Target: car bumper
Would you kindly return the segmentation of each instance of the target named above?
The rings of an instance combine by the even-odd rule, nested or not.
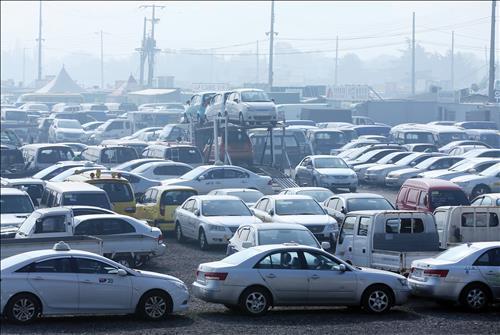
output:
[[[166,251],[166,245],[164,243],[160,243],[157,249],[153,252],[153,256],[155,257],[164,255]]]
[[[390,177],[386,177],[385,180],[385,185],[390,187],[394,187],[401,186],[403,182],[402,182],[400,178]]]
[[[189,307],[188,302],[190,297],[189,295],[189,291],[181,291],[180,293],[176,294],[175,300],[172,308],[172,312],[182,312],[188,310]]]
[[[207,241],[209,245],[223,245],[228,244],[229,239],[233,236],[232,232],[227,230],[225,231],[212,231],[207,229],[206,231],[205,229],[205,234]]]
[[[358,184],[358,182],[357,181],[339,180],[334,180],[328,179],[330,180],[320,180],[319,185],[320,187],[331,188],[357,188]]]
[[[381,184],[385,183],[385,176],[381,174],[369,174],[365,173],[364,177],[364,181],[369,184]]]
[[[235,286],[219,286],[215,288],[208,287],[201,283],[195,281],[192,285],[192,292],[195,297],[202,300],[207,302],[229,304],[237,304],[242,290],[242,288]]]
[[[448,283],[436,278],[430,278],[426,281],[416,280],[417,279],[408,278],[408,283],[411,289],[411,293],[416,296],[431,298],[434,298],[438,300],[450,300],[457,301],[460,292],[458,283]]]
[[[395,305],[401,305],[407,302],[409,297],[411,293],[411,289],[409,287],[407,288],[406,288],[398,290],[393,290],[395,298]]]

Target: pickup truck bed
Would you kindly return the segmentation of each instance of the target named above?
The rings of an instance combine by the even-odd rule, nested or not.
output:
[[[371,258],[371,263],[370,267],[378,269],[385,270],[402,274],[408,274],[410,271],[411,264],[414,260],[428,258],[433,257],[437,254],[443,250],[429,251],[420,251],[404,252],[381,250],[373,250]]]
[[[101,255],[103,254],[103,242],[101,239],[91,236],[69,236],[65,237],[47,237],[23,239],[2,239],[0,242],[0,259],[2,259],[25,252],[46,249],[52,249],[56,242],[63,241],[69,244],[72,249],[87,251]]]

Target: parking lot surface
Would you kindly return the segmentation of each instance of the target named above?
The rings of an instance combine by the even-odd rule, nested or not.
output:
[[[207,303],[192,297],[190,301],[190,307],[187,313],[173,315],[160,322],[145,322],[133,316],[103,317],[87,317],[43,318],[28,326],[17,326],[3,321],[0,329],[2,334],[173,334],[250,334],[296,334],[311,333],[324,334],[328,333],[417,334],[496,334],[500,333],[500,307],[496,306],[485,313],[475,314],[464,311],[457,307],[442,306],[427,300],[412,298],[406,305],[397,307],[385,315],[379,316],[365,314],[362,310],[340,307],[287,307],[273,308],[265,317],[255,318],[231,312],[221,305]],[[225,247],[218,247],[204,252],[199,249],[196,243],[179,244],[172,236],[167,236],[167,254],[152,260],[144,269],[173,275],[181,279],[189,286],[195,280],[195,272],[198,264],[221,259],[225,254]],[[371,192],[380,194],[394,202],[397,192],[386,188],[360,187],[357,192]]]

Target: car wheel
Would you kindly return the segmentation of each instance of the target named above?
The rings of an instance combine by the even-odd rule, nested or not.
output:
[[[19,294],[11,298],[6,307],[5,310],[6,317],[12,322],[18,324],[27,324],[31,323],[36,320],[40,313],[41,309],[40,304],[38,300],[34,295],[30,294]]]
[[[376,285],[371,287],[370,287],[365,291],[363,295],[362,302],[363,307],[366,311],[370,313],[379,314],[387,312],[392,306],[392,293],[389,288],[384,286]]]
[[[198,238],[199,244],[200,249],[203,250],[207,250],[209,247],[209,245],[207,241],[205,232],[204,232],[203,228],[201,229],[200,229]]]
[[[114,258],[114,261],[128,268],[131,268],[136,266],[135,262],[133,258],[129,256],[117,256],[118,257]]]
[[[175,228],[176,235],[176,239],[179,243],[183,243],[185,240],[180,224],[181,223],[176,223]]]
[[[136,256],[135,261],[134,259],[135,265],[135,267],[139,268],[140,267],[144,266],[149,260],[149,256]]]
[[[350,187],[349,190],[351,193],[355,193],[357,189],[356,187]]]
[[[250,287],[243,292],[240,298],[240,307],[242,311],[249,315],[256,316],[260,316],[266,314],[270,306],[270,298],[269,294],[265,289],[258,287]]]
[[[138,314],[143,318],[147,320],[161,320],[165,318],[172,310],[172,302],[170,296],[164,292],[159,290],[155,290],[145,294],[141,299],[138,306]]]
[[[464,288],[461,294],[460,299],[461,304],[469,310],[472,311],[482,311],[487,308],[489,301],[489,293],[484,285],[478,284],[473,284]]]
[[[491,192],[490,188],[487,185],[481,184],[477,186],[476,186],[471,193],[471,199],[473,199],[478,196],[484,194],[491,193]]]

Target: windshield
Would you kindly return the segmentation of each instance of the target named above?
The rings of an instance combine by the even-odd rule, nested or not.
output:
[[[345,143],[344,136],[342,132],[316,132],[314,136],[315,140],[317,144],[322,145]]]
[[[332,158],[318,158],[314,159],[314,164],[316,168],[346,168],[348,167],[342,159],[334,157],[330,157]]]
[[[434,190],[430,192],[430,197],[431,211],[438,207],[443,206],[468,206],[469,202],[464,192],[460,190]]]
[[[419,163],[420,164],[415,165],[415,168],[420,169],[426,169],[437,161],[443,158],[439,157],[430,157],[432,158],[428,158]]]
[[[500,173],[500,163],[498,163],[486,169],[480,173],[479,174],[479,175],[486,176],[494,176]]]
[[[347,209],[349,212],[363,210],[392,210],[394,209],[390,202],[385,199],[381,198],[354,198],[347,200]]]
[[[198,194],[197,193],[197,192],[193,190],[175,190],[173,191],[168,191],[163,193],[160,201],[161,205],[170,206],[172,205],[177,206],[181,205],[186,200],[190,197]]]
[[[39,150],[38,155],[38,162],[46,164],[53,164],[62,161],[72,160],[74,156],[73,151],[69,148],[48,148]]]
[[[256,203],[264,194],[258,191],[234,191],[230,192],[227,192],[228,195],[235,196],[239,198],[245,202],[246,203]]]
[[[377,163],[382,164],[395,163],[402,159],[410,154],[411,153],[403,152],[395,152],[385,156],[384,157],[377,161]]]
[[[241,98],[243,102],[269,102],[270,100],[266,93],[262,91],[245,91],[241,92]]]
[[[78,120],[58,120],[57,123],[58,127],[61,128],[80,129],[82,128]]]
[[[405,143],[409,144],[414,143],[434,143],[434,141],[432,133],[424,132],[409,132],[405,134]]]
[[[452,133],[454,132],[450,133],[440,133],[439,136],[440,144],[442,145],[447,144],[454,141],[465,140],[467,140],[467,134],[465,133],[460,132]]]
[[[419,154],[417,153],[415,154],[411,154],[403,158],[395,163],[396,165],[400,166],[404,166],[409,165],[412,161],[418,157],[419,157]]]
[[[1,150],[0,158],[1,160],[1,169],[6,169],[11,168],[11,164],[24,164],[24,160],[23,157],[22,152],[16,149],[12,150]]]
[[[244,203],[240,200],[202,200],[202,214],[205,216],[252,216],[252,214]]]
[[[99,188],[104,190],[107,194],[109,198],[112,203],[119,202],[129,202],[134,201],[134,197],[133,192],[129,184],[120,182],[103,182],[105,181],[97,183],[93,181],[91,184]]]
[[[306,195],[311,197],[317,201],[322,202],[334,194],[332,191],[328,190],[304,190],[306,191],[301,191],[297,192],[297,194],[302,195]]]
[[[207,170],[207,167],[206,167],[201,166],[194,169],[179,177],[180,179],[191,180],[192,180],[199,176],[199,175]]]
[[[465,257],[478,250],[477,248],[471,245],[465,244],[458,246],[449,249],[443,252],[436,257],[437,260],[447,261],[451,262],[455,262],[460,260]]]
[[[2,195],[0,199],[0,213],[3,214],[26,213],[31,213],[34,209],[32,204],[28,195]]]
[[[95,193],[70,193],[64,194],[61,205],[64,206],[72,206],[76,205],[87,206],[92,206],[99,207],[111,210],[108,198],[105,193],[97,192]]]
[[[188,147],[182,147],[176,148],[167,149],[166,158],[171,160],[190,164],[191,163],[202,163],[202,157],[199,151],[194,148]]]
[[[311,199],[287,199],[285,200],[276,200],[276,214],[281,215],[324,215],[324,212],[319,204],[315,200]]]
[[[477,163],[472,161],[461,161],[457,163],[449,168],[450,172],[451,171],[463,172],[473,168],[477,165]]]
[[[319,248],[318,243],[312,234],[309,230],[287,229],[267,229],[265,230],[258,230],[258,244],[261,245],[277,244],[290,243],[297,243],[303,245]]]

